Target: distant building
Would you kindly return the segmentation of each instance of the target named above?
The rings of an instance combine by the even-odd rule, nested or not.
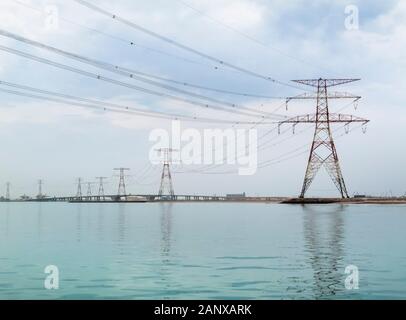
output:
[[[238,198],[244,198],[246,197],[246,193],[244,192],[245,193],[237,194],[227,194],[226,197],[229,198],[235,198],[233,199]]]

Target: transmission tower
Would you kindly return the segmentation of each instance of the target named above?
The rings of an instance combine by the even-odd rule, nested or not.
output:
[[[82,178],[78,178],[77,181],[77,190],[76,197],[81,198],[82,198]]]
[[[87,197],[90,199],[92,196],[92,188],[91,186],[95,183],[91,182],[87,182],[86,185],[87,183]]]
[[[5,198],[8,202],[10,199],[10,186],[11,186],[10,182],[7,182],[6,185],[6,196]]]
[[[99,180],[99,185],[98,196],[101,198],[105,199],[104,186],[104,180],[108,178],[106,177],[97,177],[95,178]]]
[[[163,169],[162,171],[160,187],[158,195],[160,197],[165,196],[169,196],[171,200],[172,199],[174,198],[174,190],[173,186],[171,173],[170,170],[171,156],[170,156],[172,152],[175,152],[179,150],[177,150],[169,148],[163,148],[159,149],[155,149],[157,150],[161,156],[162,152],[164,154],[163,161]]]
[[[118,191],[117,195],[120,196],[126,196],[126,192],[125,177],[125,171],[129,171],[131,169],[127,168],[115,168],[114,170],[118,171],[120,172],[119,177],[119,184]]]
[[[344,123],[346,128],[352,123],[362,123],[364,133],[365,131],[365,125],[370,121],[365,119],[350,115],[329,113],[328,104],[329,99],[342,99],[347,98],[354,99],[355,104],[361,97],[352,95],[345,93],[335,93],[331,95],[328,94],[328,87],[336,86],[360,80],[358,79],[323,79],[300,80],[293,80],[295,82],[317,88],[317,95],[305,94],[305,95],[288,98],[287,102],[293,99],[316,99],[316,114],[310,114],[294,117],[280,122],[279,127],[283,124],[289,123],[293,124],[293,128],[300,123],[315,123],[315,130],[306,172],[300,198],[304,198],[305,195],[321,166],[325,167],[329,175],[343,198],[349,198],[348,193],[341,170],[338,157],[333,138],[330,125],[333,123]]]
[[[37,199],[39,199],[43,198],[42,189],[43,184],[43,180],[41,179],[39,180],[38,181],[38,192]]]

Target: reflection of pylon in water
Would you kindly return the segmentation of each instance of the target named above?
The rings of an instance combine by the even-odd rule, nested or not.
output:
[[[164,154],[163,163],[163,169],[162,171],[160,187],[158,195],[159,197],[168,196],[172,199],[173,199],[175,195],[173,185],[172,178],[170,170],[171,157],[170,156],[171,153],[176,151],[178,151],[170,148],[162,148],[156,150],[160,153],[158,154]]]

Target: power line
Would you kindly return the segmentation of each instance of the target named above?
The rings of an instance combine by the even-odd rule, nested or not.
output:
[[[175,0],[178,2],[192,10],[221,26],[225,27],[226,29],[230,30],[246,39],[259,45],[270,49],[278,53],[291,59],[314,68],[317,68],[317,70],[322,69],[329,71],[326,68],[318,66],[314,64],[304,60],[296,57],[264,42],[248,34],[217,19],[211,16],[205,12],[201,10],[182,0]]]
[[[299,134],[314,128],[308,127],[303,129],[296,133],[288,137],[270,145],[266,146],[268,144],[272,141],[279,136],[273,137],[267,140],[258,146],[256,150],[261,151],[273,147],[293,138]],[[205,173],[209,174],[211,173],[206,171],[214,169],[217,167],[221,167],[227,164],[210,164],[212,165],[207,165],[195,170],[183,171],[178,171],[175,173]],[[258,141],[262,139],[266,136],[275,131],[279,127],[274,127],[268,131],[260,137],[259,137]],[[349,107],[352,103],[352,102],[343,106],[339,111],[341,111]],[[305,144],[298,148],[293,150],[294,151],[299,150],[307,147],[309,144]],[[333,133],[342,128],[345,128],[345,124],[344,126],[339,127],[332,131]],[[246,155],[236,156],[236,161],[242,157]],[[259,164],[259,166],[264,163],[271,161],[270,159]],[[290,130],[287,129],[282,132],[282,134]],[[305,152],[299,153],[302,154],[306,152],[310,149],[308,147]],[[236,171],[227,171],[227,173],[233,173]],[[228,158],[225,156],[222,161],[224,161]],[[282,156],[286,156],[285,152]],[[353,130],[350,130],[345,133],[347,133]],[[281,134],[279,131],[277,135]],[[286,154],[292,153],[291,151]],[[280,158],[281,156],[277,157]],[[271,159],[274,160],[276,159]]]
[[[92,10],[109,17],[126,25],[139,31],[184,50],[200,56],[211,61],[215,62],[220,65],[239,71],[248,75],[268,81],[277,84],[297,89],[304,90],[304,89],[292,84],[286,83],[269,76],[266,76],[256,72],[240,67],[221,59],[219,59],[188,46],[180,43],[165,36],[161,35],[142,26],[132,22],[117,15],[92,4],[86,1],[82,0],[73,0],[78,3]]]
[[[108,33],[94,28],[89,27],[84,25],[70,20],[63,17],[59,14],[59,19],[67,23],[87,30],[104,36],[109,38],[129,45],[132,47],[138,47],[148,51],[150,51],[158,54],[167,56],[176,59],[186,62],[207,67],[214,70],[213,66],[194,60],[183,57],[157,49],[142,45],[136,42],[114,35]],[[17,4],[37,12],[37,13],[44,14],[43,10],[42,10],[37,7],[21,2],[17,0],[10,0]]]
[[[280,163],[284,162],[291,159],[296,158],[300,156],[309,152],[308,144],[306,144],[294,149],[279,156],[259,163],[257,169],[261,169]],[[179,171],[181,172],[176,171],[175,173],[194,173],[210,175],[225,174],[235,174],[236,170],[226,170],[228,171],[206,172],[191,172]],[[360,125],[350,129],[349,131],[344,133],[340,135],[335,138],[336,140],[346,135],[350,132],[362,127],[362,125]],[[343,126],[332,131],[334,132],[341,128],[345,127]],[[307,147],[307,149],[303,151],[300,151],[302,149],[304,148]],[[289,155],[290,155],[290,156],[286,157],[284,156]],[[299,150],[299,154],[294,152],[298,152]],[[293,153],[295,154],[291,155],[289,154],[292,154]]]
[[[32,55],[24,52],[0,45],[0,50],[14,54],[25,58],[45,64],[53,66],[57,68],[65,70],[79,74],[87,77],[106,82],[116,85],[129,88],[138,91],[152,95],[169,98],[170,99],[183,102],[204,108],[209,108],[223,111],[247,116],[252,117],[261,117],[258,115],[254,115],[243,111],[237,110],[235,107],[233,110],[220,106],[207,104],[186,98],[181,97],[145,88],[110,78],[97,74],[86,71],[73,67],[52,61],[52,60],[47,59]],[[260,116],[263,118],[265,116]]]
[[[266,112],[250,108],[244,107],[234,103],[222,101],[199,94],[184,90],[171,86],[146,78],[144,73],[134,70],[123,68],[119,66],[89,58],[69,52],[35,41],[26,38],[9,32],[4,30],[0,29],[0,35],[9,38],[52,52],[81,62],[87,64],[115,73],[155,86],[156,86],[200,99],[205,100],[235,108],[241,109],[247,111],[264,115],[282,117],[281,115],[269,114]],[[287,99],[283,97],[279,97],[282,99]]]
[[[19,91],[3,89],[0,88],[0,91],[15,95],[37,99],[55,102],[75,106],[94,109],[100,109],[106,111],[129,114],[134,114],[142,116],[173,120],[182,120],[192,122],[227,124],[257,124],[258,122],[241,121],[223,120],[210,118],[198,117],[167,113],[158,111],[149,111],[123,105],[101,101],[78,97],[70,95],[44,90],[3,81],[0,81],[0,85],[16,88],[23,90],[29,91],[43,95],[49,95],[50,97],[33,94]],[[274,122],[263,122],[263,124],[276,123]]]

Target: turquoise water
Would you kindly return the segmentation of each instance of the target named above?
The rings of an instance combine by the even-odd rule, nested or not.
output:
[[[125,204],[10,203],[0,203],[0,299],[308,299],[406,299],[406,206],[346,205],[313,205],[305,206],[266,204],[217,203],[188,203],[166,204],[153,203]],[[56,265],[59,270],[59,290],[46,290],[44,286],[46,265]],[[359,290],[345,290],[345,268],[350,264],[359,268]]]

